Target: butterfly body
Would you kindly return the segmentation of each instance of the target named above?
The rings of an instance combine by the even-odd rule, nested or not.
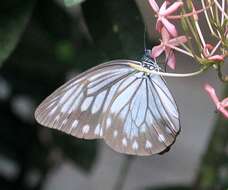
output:
[[[77,76],[58,89],[43,101],[37,109],[35,113],[35,117],[38,122],[45,126],[63,131],[79,138],[90,139],[102,138],[111,147],[115,150],[122,153],[141,155],[149,155],[162,152],[170,147],[174,142],[180,130],[179,113],[175,102],[164,80],[161,76],[143,72],[143,68],[151,70],[159,70],[160,68],[157,64],[152,61],[147,51],[141,61],[123,60],[115,60],[97,66]]]

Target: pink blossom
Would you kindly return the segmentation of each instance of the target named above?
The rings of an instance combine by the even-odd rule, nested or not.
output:
[[[208,84],[205,84],[204,88],[205,90],[209,95],[216,106],[217,110],[221,112],[224,116],[226,118],[228,118],[228,97],[221,101],[219,99],[217,96],[215,91],[213,87]]]
[[[170,6],[167,9],[167,5],[171,2],[167,0],[165,1],[159,9],[158,5],[155,0],[149,0],[149,2],[152,8],[156,13],[158,18],[156,24],[156,29],[160,32],[163,26],[166,27],[166,28],[171,35],[175,37],[176,36],[178,35],[177,32],[175,25],[172,24],[167,18],[173,13],[178,10],[178,8],[182,6],[183,4],[183,2],[175,2]]]
[[[228,97],[226,98],[225,99],[221,101],[222,106],[227,107],[228,107]]]
[[[186,42],[187,40],[186,36],[180,36],[173,38],[172,39],[170,35],[164,26],[161,30],[162,39],[160,45],[156,46],[154,46],[151,53],[151,57],[155,59],[157,57],[163,53],[164,52],[165,52],[166,60],[167,60],[167,64],[171,69],[175,69],[176,63],[176,59],[173,50],[175,47],[181,44]]]
[[[214,54],[216,55],[211,55],[210,52],[211,51],[214,49],[214,46],[210,44],[206,44],[203,50],[203,54],[205,57],[206,58],[211,61],[216,61],[214,62],[218,61],[219,62],[224,60],[224,55]]]
[[[209,57],[208,56],[208,60],[214,61],[217,62],[218,61],[219,62],[224,60],[224,55],[214,55]]]

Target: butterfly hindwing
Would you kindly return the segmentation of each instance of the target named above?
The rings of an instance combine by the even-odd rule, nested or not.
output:
[[[140,62],[127,60],[117,60],[102,64],[97,66],[79,75],[68,82],[58,89],[43,101],[36,111],[35,116],[38,122],[45,126],[63,131],[79,138],[91,139],[98,138],[104,138],[107,144],[117,151],[122,153],[142,155],[149,155],[162,152],[173,144],[180,129],[179,116],[176,104],[163,78],[157,75],[148,75],[142,72],[136,70],[129,65],[133,64],[140,65]]]
[[[104,138],[107,144],[108,144],[117,151],[122,153],[142,155],[149,155],[162,152],[174,143],[176,137],[179,131],[179,121],[177,108],[175,102],[167,88],[165,83],[161,77],[157,75],[153,76],[143,76],[143,73],[138,73],[127,78],[130,81],[134,81],[130,88],[128,85],[124,90],[118,92],[109,108],[107,116],[104,118],[105,132]],[[161,97],[169,95],[170,97],[163,99]],[[169,113],[169,109],[173,109],[173,113]],[[163,90],[157,91],[157,88],[163,88]],[[167,108],[167,106],[171,106],[171,108]]]

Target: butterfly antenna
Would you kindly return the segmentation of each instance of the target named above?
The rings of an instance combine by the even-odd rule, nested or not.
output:
[[[146,42],[146,25],[144,28],[144,51],[145,53],[147,49],[146,45],[147,47]]]

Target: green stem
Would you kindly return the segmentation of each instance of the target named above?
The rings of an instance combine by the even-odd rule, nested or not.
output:
[[[190,77],[198,75],[202,73],[208,69],[210,67],[204,67],[197,71],[190,73],[170,73],[162,72],[154,70],[150,70],[146,68],[139,65],[133,64],[130,63],[130,66],[139,71],[144,72],[149,74],[153,74],[162,76],[173,77]]]
[[[228,80],[228,75],[223,75],[222,70],[221,72],[221,67],[222,66],[218,65],[218,76],[219,78],[222,82],[226,82],[227,84]]]

